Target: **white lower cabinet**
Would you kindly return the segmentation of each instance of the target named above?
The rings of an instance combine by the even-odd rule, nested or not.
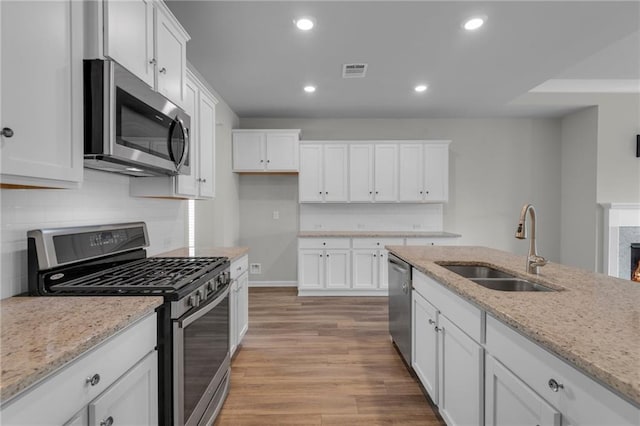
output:
[[[69,363],[37,384],[2,404],[0,415],[3,425],[50,425],[97,426],[102,424],[148,426],[158,425],[158,377],[156,344],[157,340],[157,324],[156,315],[152,314],[140,320]]]
[[[561,426],[561,414],[545,401],[536,393],[492,356],[487,355],[485,365],[486,398],[485,403],[485,426],[523,426],[527,425],[548,426]]]
[[[412,317],[412,364],[417,376],[434,403],[439,407],[440,414],[449,426],[460,425],[483,425],[483,378],[484,370],[483,366],[484,348],[472,336],[480,338],[481,311],[447,290],[430,278],[413,268]],[[457,319],[455,323],[447,315]]]
[[[439,344],[438,369],[439,400],[438,404],[441,415],[448,425],[480,425],[483,421],[483,348],[444,316],[439,314],[438,321]]]
[[[154,425],[158,423],[157,372],[157,352],[154,351],[147,356],[96,399],[89,404],[89,425],[110,425],[114,424],[131,425]]]
[[[300,250],[298,263],[299,269],[299,289],[338,289],[349,288],[350,280],[349,276],[350,266],[349,251],[340,249],[330,249],[326,250]]]
[[[232,357],[241,342],[248,329],[248,256],[244,255],[238,259],[234,260],[230,267],[230,274],[232,282],[230,289],[229,301],[230,317],[230,327],[229,331],[230,347],[230,353]]]

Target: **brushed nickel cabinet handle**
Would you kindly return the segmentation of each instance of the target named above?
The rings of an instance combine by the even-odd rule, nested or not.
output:
[[[13,137],[14,133],[14,132],[11,128],[5,127],[1,130],[0,134],[4,137],[9,138]]]
[[[112,416],[110,416],[100,422],[100,426],[112,426],[114,422],[114,420]]]
[[[94,386],[97,385],[100,381],[101,378],[99,374],[94,374],[93,376],[87,377],[86,382],[86,383],[92,385],[90,386]]]

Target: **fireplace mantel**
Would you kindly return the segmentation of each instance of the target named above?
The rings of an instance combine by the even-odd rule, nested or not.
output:
[[[620,227],[640,227],[640,203],[607,203],[601,205],[604,211],[603,217],[604,221],[603,232],[603,261],[604,273],[613,276],[628,279],[627,271],[621,271],[619,266],[620,250]]]

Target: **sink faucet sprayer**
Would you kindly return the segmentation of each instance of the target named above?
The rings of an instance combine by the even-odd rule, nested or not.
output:
[[[517,230],[514,236],[518,239],[524,239],[527,237],[526,226],[526,216],[529,211],[531,218],[531,231],[529,251],[526,264],[526,268],[528,273],[538,274],[538,268],[547,264],[547,260],[543,257],[538,255],[536,244],[536,218],[534,206],[531,204],[525,204],[522,209],[519,220]]]

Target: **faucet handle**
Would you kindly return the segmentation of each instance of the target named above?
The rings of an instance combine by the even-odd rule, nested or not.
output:
[[[544,266],[548,263],[547,259],[541,256],[537,255],[532,255],[528,257],[528,258],[530,265],[541,267],[539,266]]]

